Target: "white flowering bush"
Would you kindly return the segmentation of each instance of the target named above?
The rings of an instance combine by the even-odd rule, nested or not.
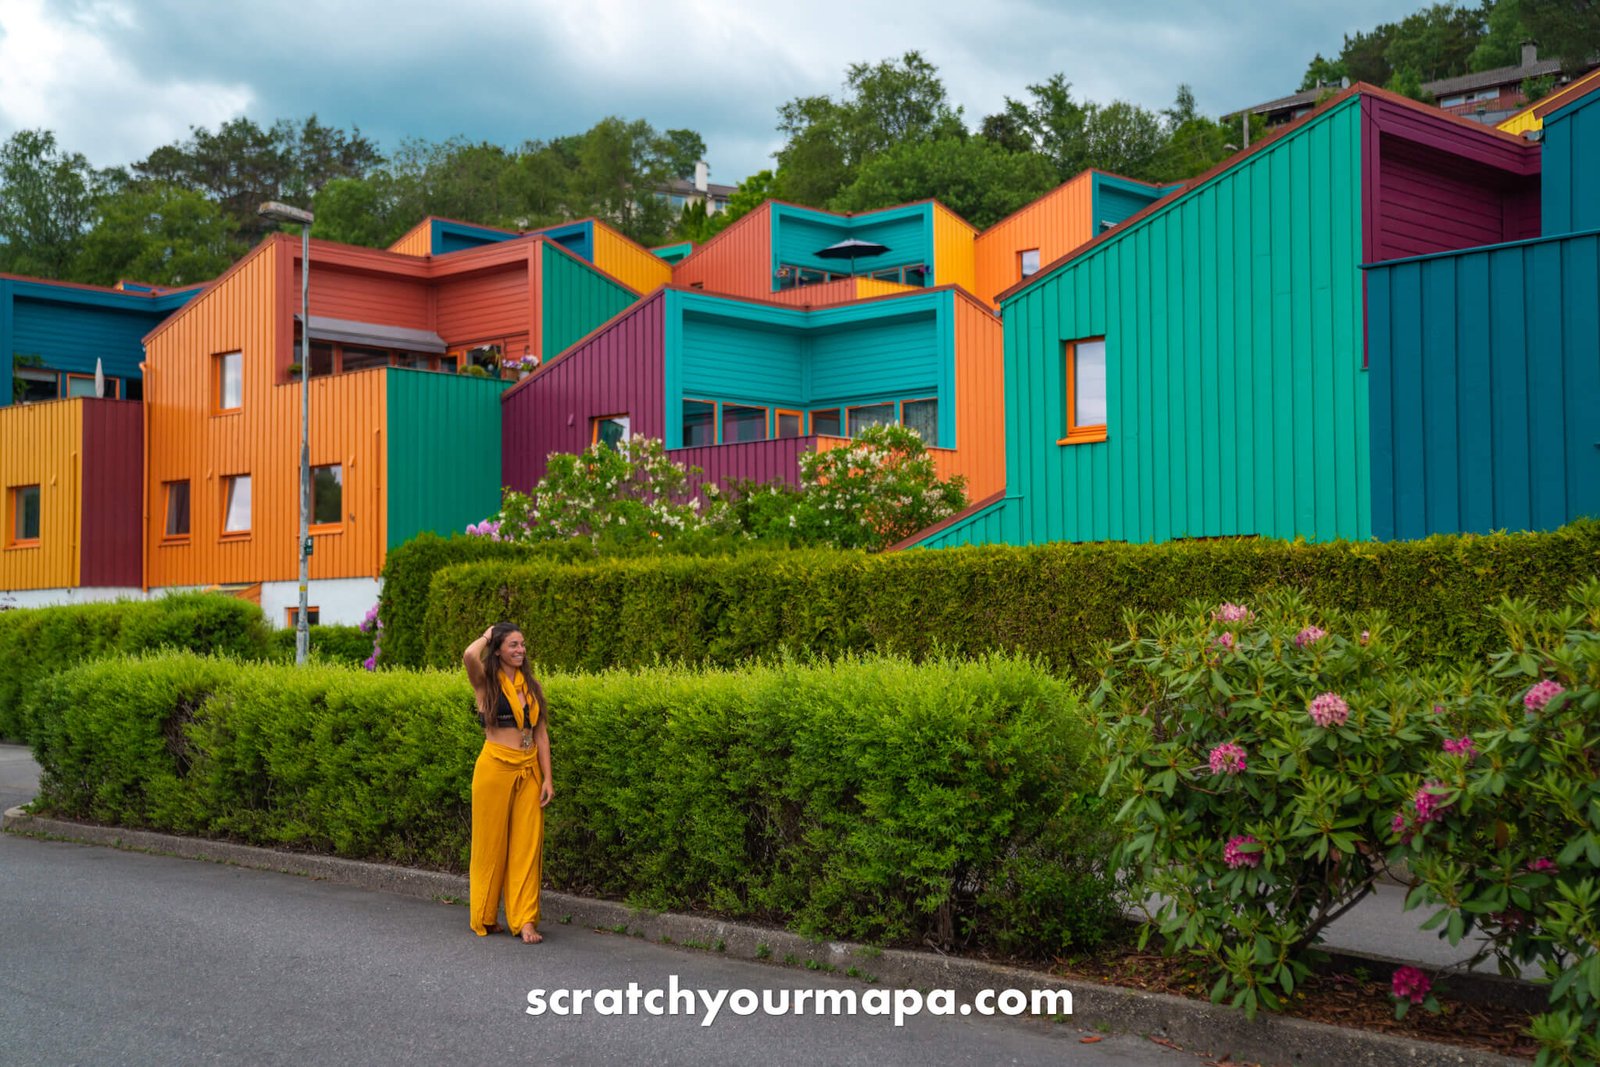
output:
[[[701,500],[695,495],[692,479],[700,474],[699,468],[685,468],[669,460],[661,441],[633,435],[613,447],[595,443],[580,454],[551,454],[545,475],[530,495],[506,489],[499,514],[467,528],[467,534],[520,543],[586,538],[595,543],[655,543],[706,530],[708,522]]]
[[[916,432],[898,425],[880,425],[863,430],[848,446],[801,456],[801,488],[787,522],[799,541],[878,551],[950,516],[966,506],[965,479],[959,476],[940,482],[932,459]]]

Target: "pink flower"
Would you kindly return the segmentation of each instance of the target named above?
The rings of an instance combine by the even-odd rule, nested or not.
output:
[[[1313,699],[1308,707],[1308,713],[1317,725],[1324,728],[1345,724],[1349,716],[1349,707],[1341,696],[1328,691]]]
[[[1526,866],[1527,870],[1534,873],[1545,873],[1554,874],[1559,872],[1559,866],[1547,857],[1541,857],[1530,862]]]
[[[1359,643],[1363,646],[1368,645],[1370,638],[1370,631],[1364,629],[1359,636]]]
[[[1297,647],[1305,647],[1318,641],[1327,636],[1327,632],[1313,625],[1302,629],[1296,636],[1294,640]]]
[[[1445,753],[1464,756],[1469,763],[1478,754],[1473,739],[1469,736],[1464,736],[1458,739],[1446,738],[1442,743],[1442,748]]]
[[[1440,801],[1447,791],[1447,787],[1443,783],[1436,781],[1428,781],[1418,790],[1413,799],[1413,803],[1419,824],[1427,824],[1440,818],[1449,805]]]
[[[1433,705],[1432,710],[1433,714],[1438,715],[1445,714],[1446,708],[1441,704],[1437,703]]]
[[[1260,864],[1261,856],[1259,849],[1245,851],[1245,846],[1259,845],[1258,840],[1249,835],[1238,835],[1233,837],[1226,843],[1224,851],[1224,861],[1229,868],[1236,869],[1243,867],[1257,868]]]
[[[1393,973],[1391,987],[1393,998],[1407,1000],[1414,1005],[1423,1004],[1431,990],[1431,979],[1418,968],[1411,966],[1402,966]]]
[[[1209,752],[1209,763],[1212,774],[1236,774],[1246,770],[1246,752],[1242,747],[1232,742],[1218,744]]]
[[[1248,622],[1254,619],[1253,612],[1245,606],[1224,602],[1213,612],[1212,617],[1213,621],[1228,622]]]
[[[1215,647],[1219,647],[1225,651],[1230,650],[1234,647],[1235,641],[1233,633],[1225,631],[1212,642]]]
[[[1522,700],[1529,714],[1541,711],[1554,698],[1566,690],[1560,683],[1548,679],[1538,683],[1529,689]]]

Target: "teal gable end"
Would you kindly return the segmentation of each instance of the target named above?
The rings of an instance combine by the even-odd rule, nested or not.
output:
[[[848,216],[841,216],[783,204],[772,205],[772,244],[774,273],[781,265],[844,273],[851,270],[850,260],[817,257],[816,252],[849,238],[885,245],[888,250],[880,255],[860,258],[853,263],[857,274],[934,263],[934,240],[932,203],[924,203]],[[775,272],[773,290],[779,288]]]

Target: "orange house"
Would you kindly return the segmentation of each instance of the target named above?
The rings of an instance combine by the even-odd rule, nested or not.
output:
[[[264,241],[145,339],[145,440],[150,443],[143,482],[144,582],[150,588],[224,587],[255,590],[270,620],[288,625],[297,599],[301,371],[310,373],[312,497],[311,605],[319,622],[355,622],[373,601],[387,549],[423,531],[454,532],[499,506],[501,364],[553,355],[634,301],[634,291],[552,242],[535,235],[429,258],[318,241],[310,244],[310,367],[299,366],[301,243],[278,234]]]

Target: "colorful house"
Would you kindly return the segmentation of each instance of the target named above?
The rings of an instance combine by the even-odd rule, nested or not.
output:
[[[195,295],[200,286],[170,289],[125,282],[110,288],[0,274],[0,352],[12,356],[15,389],[0,390],[0,408],[13,403],[95,395],[96,364],[101,364],[107,398],[137,399],[141,393],[139,365],[144,356],[140,338]]]
[[[0,598],[14,606],[106,599],[140,593],[140,483],[143,459],[142,405],[132,401],[89,398],[66,398],[12,406],[0,411],[0,488],[3,492],[4,543],[0,550]]]
[[[1534,131],[1542,130],[1546,116],[1587,95],[1600,85],[1600,69],[1597,69],[1559,88],[1500,122],[1497,127],[1504,132],[1525,136]]]
[[[1367,270],[1372,418],[1373,533],[1380,538],[1415,538],[1433,533],[1552,528],[1584,515],[1600,516],[1600,180],[1600,81],[1590,80],[1588,92],[1565,96],[1560,106],[1539,116],[1543,131],[1542,236],[1379,263]]]
[[[497,507],[501,485],[499,396],[506,383],[474,368],[558,352],[635,301],[635,292],[551,240],[534,235],[426,257],[312,241],[310,280],[310,365],[299,366],[300,241],[284,234],[267,239],[148,336],[145,400],[147,457],[144,479],[144,583],[154,589],[220,586],[258,595],[271,620],[288,623],[287,607],[297,600],[300,371],[311,374],[310,448],[313,468],[311,598],[320,622],[354,622],[374,600],[386,550],[424,530],[455,531]]]
[[[1538,146],[1371,87],[1357,86],[1000,295],[1005,329],[1006,494],[913,539],[928,546],[981,542],[1144,541],[1231,536],[1367,539],[1374,532],[1372,456],[1362,263],[1538,236],[1540,159]]]
[[[413,256],[439,256],[531,236],[538,236],[565,249],[641,294],[669,282],[672,274],[670,263],[634,242],[604,222],[591,218],[536,230],[520,232],[429,216],[390,246],[390,251]]]
[[[674,285],[639,302],[506,393],[503,404],[503,457],[506,485],[527,492],[543,474],[548,454],[577,452],[597,441],[632,434],[662,439],[674,461],[701,468],[708,479],[725,485],[736,479],[798,481],[798,455],[840,446],[864,426],[891,421],[914,427],[931,447],[940,476],[964,475],[971,495],[992,493],[1002,485],[1001,364],[1000,323],[991,311],[962,288],[949,285],[813,305],[728,297]],[[845,289],[888,284],[853,277],[830,285]],[[829,285],[796,291],[827,296]]]

